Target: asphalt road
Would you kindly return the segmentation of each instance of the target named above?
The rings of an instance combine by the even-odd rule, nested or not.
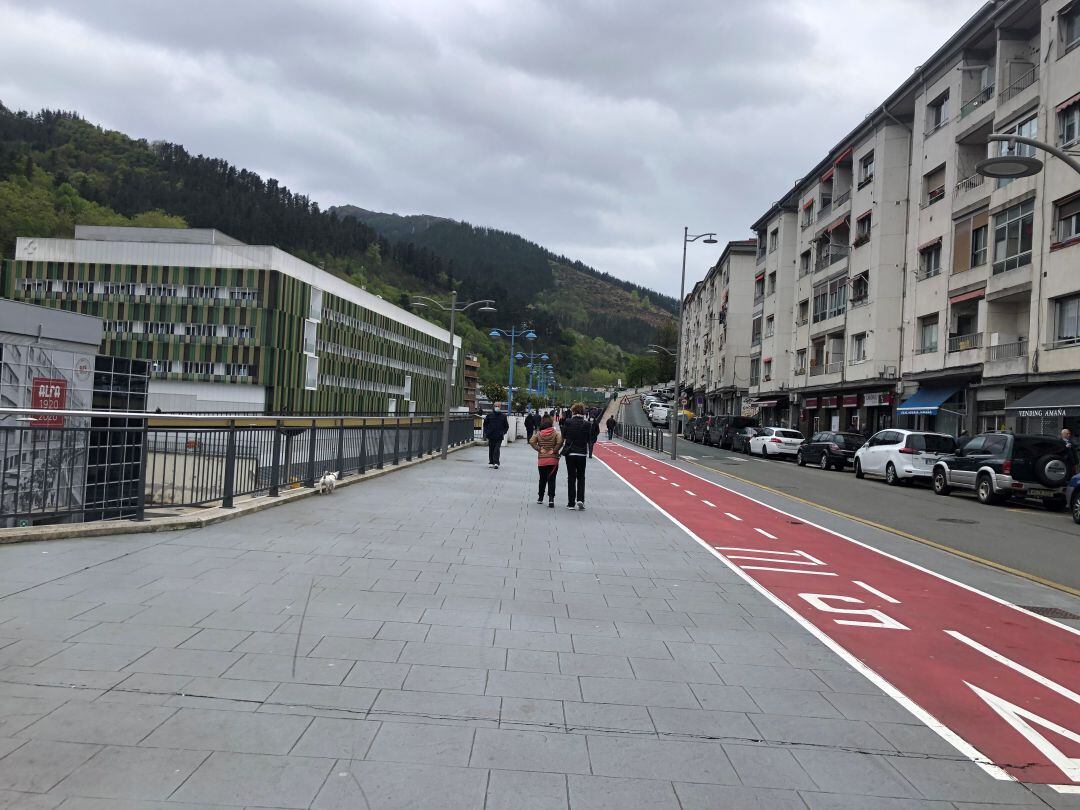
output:
[[[1080,591],[1080,529],[1066,513],[1051,513],[1038,506],[1018,502],[1000,506],[979,505],[973,493],[955,491],[948,497],[936,496],[927,484],[889,486],[877,479],[856,480],[852,472],[823,471],[814,467],[798,467],[793,460],[763,459],[679,439],[679,456],[716,471],[771,488],[797,498],[905,533]],[[633,424],[649,424],[638,402],[631,402],[623,409],[624,419]]]

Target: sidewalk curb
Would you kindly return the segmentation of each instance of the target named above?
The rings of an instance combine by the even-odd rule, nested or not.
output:
[[[153,519],[137,522],[131,520],[99,521],[77,524],[66,524],[25,528],[0,528],[0,545],[40,541],[173,531],[204,527],[235,519],[316,495],[314,488],[305,488],[283,492],[276,499],[266,495],[254,496],[230,509],[211,507],[198,513]],[[337,487],[342,488],[440,458],[437,452],[427,457],[419,457],[380,469],[370,469],[362,474],[354,474],[338,482]],[[481,441],[475,440],[449,449],[449,453],[479,445]]]

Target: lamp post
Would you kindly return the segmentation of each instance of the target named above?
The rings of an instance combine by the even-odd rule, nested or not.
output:
[[[531,393],[533,389],[534,370],[536,367],[536,360],[548,361],[551,358],[545,353],[526,352],[528,353],[519,352],[514,355],[515,360],[521,360],[528,359],[529,361],[526,367],[529,369],[529,378],[528,389]]]
[[[454,360],[454,335],[457,312],[464,312],[473,307],[478,307],[478,312],[490,313],[496,311],[493,305],[494,301],[489,299],[475,301],[458,307],[456,290],[453,290],[449,304],[424,296],[413,296],[409,305],[414,309],[422,309],[432,306],[450,313],[450,320],[447,356],[447,366],[444,392],[441,458],[445,460],[448,454],[450,403],[452,395]]]
[[[533,330],[523,324],[520,328],[512,326],[509,330],[493,328],[489,332],[489,337],[506,337],[510,339],[509,378],[507,396],[507,416],[512,412],[513,400],[513,381],[515,361],[514,342],[519,337],[529,340],[537,340],[537,335]]]
[[[1012,179],[1036,174],[1043,169],[1043,161],[1033,157],[1013,154],[1002,154],[979,162],[976,167],[976,172],[986,177],[1001,179]],[[1008,142],[1010,152],[1015,152],[1016,144],[1023,144],[1045,152],[1059,159],[1080,175],[1080,162],[1068,153],[1052,145],[1034,139],[1016,135],[992,134],[987,137],[987,141]]]
[[[716,234],[712,232],[694,235],[688,234],[688,228],[684,226],[684,232],[679,306],[678,329],[676,345],[676,360],[675,397],[676,411],[669,415],[671,422],[671,449],[670,456],[672,460],[677,460],[677,430],[679,411],[681,404],[681,379],[683,360],[683,354],[679,349],[682,339],[682,334],[684,311],[685,284],[687,245],[700,239],[706,244],[717,244]]]

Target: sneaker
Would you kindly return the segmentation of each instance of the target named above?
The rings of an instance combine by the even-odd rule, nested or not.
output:
[[[500,465],[496,463],[494,466],[494,469],[499,469],[499,467]]]
[[[541,497],[537,499],[537,504],[542,504],[543,502],[543,498]]]
[[[566,508],[571,510],[575,510],[576,508],[574,504],[567,504],[567,506]]]
[[[554,501],[550,501],[548,504],[549,509],[550,508],[554,508],[555,506],[555,505]]]
[[[585,505],[583,501],[578,501],[576,506],[577,510],[582,511],[586,510],[585,509]]]

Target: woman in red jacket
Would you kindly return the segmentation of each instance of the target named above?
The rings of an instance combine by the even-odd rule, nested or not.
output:
[[[549,499],[548,508],[554,508],[555,488],[561,450],[563,443],[562,436],[553,428],[553,419],[549,416],[544,416],[540,423],[540,428],[529,440],[530,445],[538,452],[538,459],[539,489],[537,503],[543,503],[545,488]]]

